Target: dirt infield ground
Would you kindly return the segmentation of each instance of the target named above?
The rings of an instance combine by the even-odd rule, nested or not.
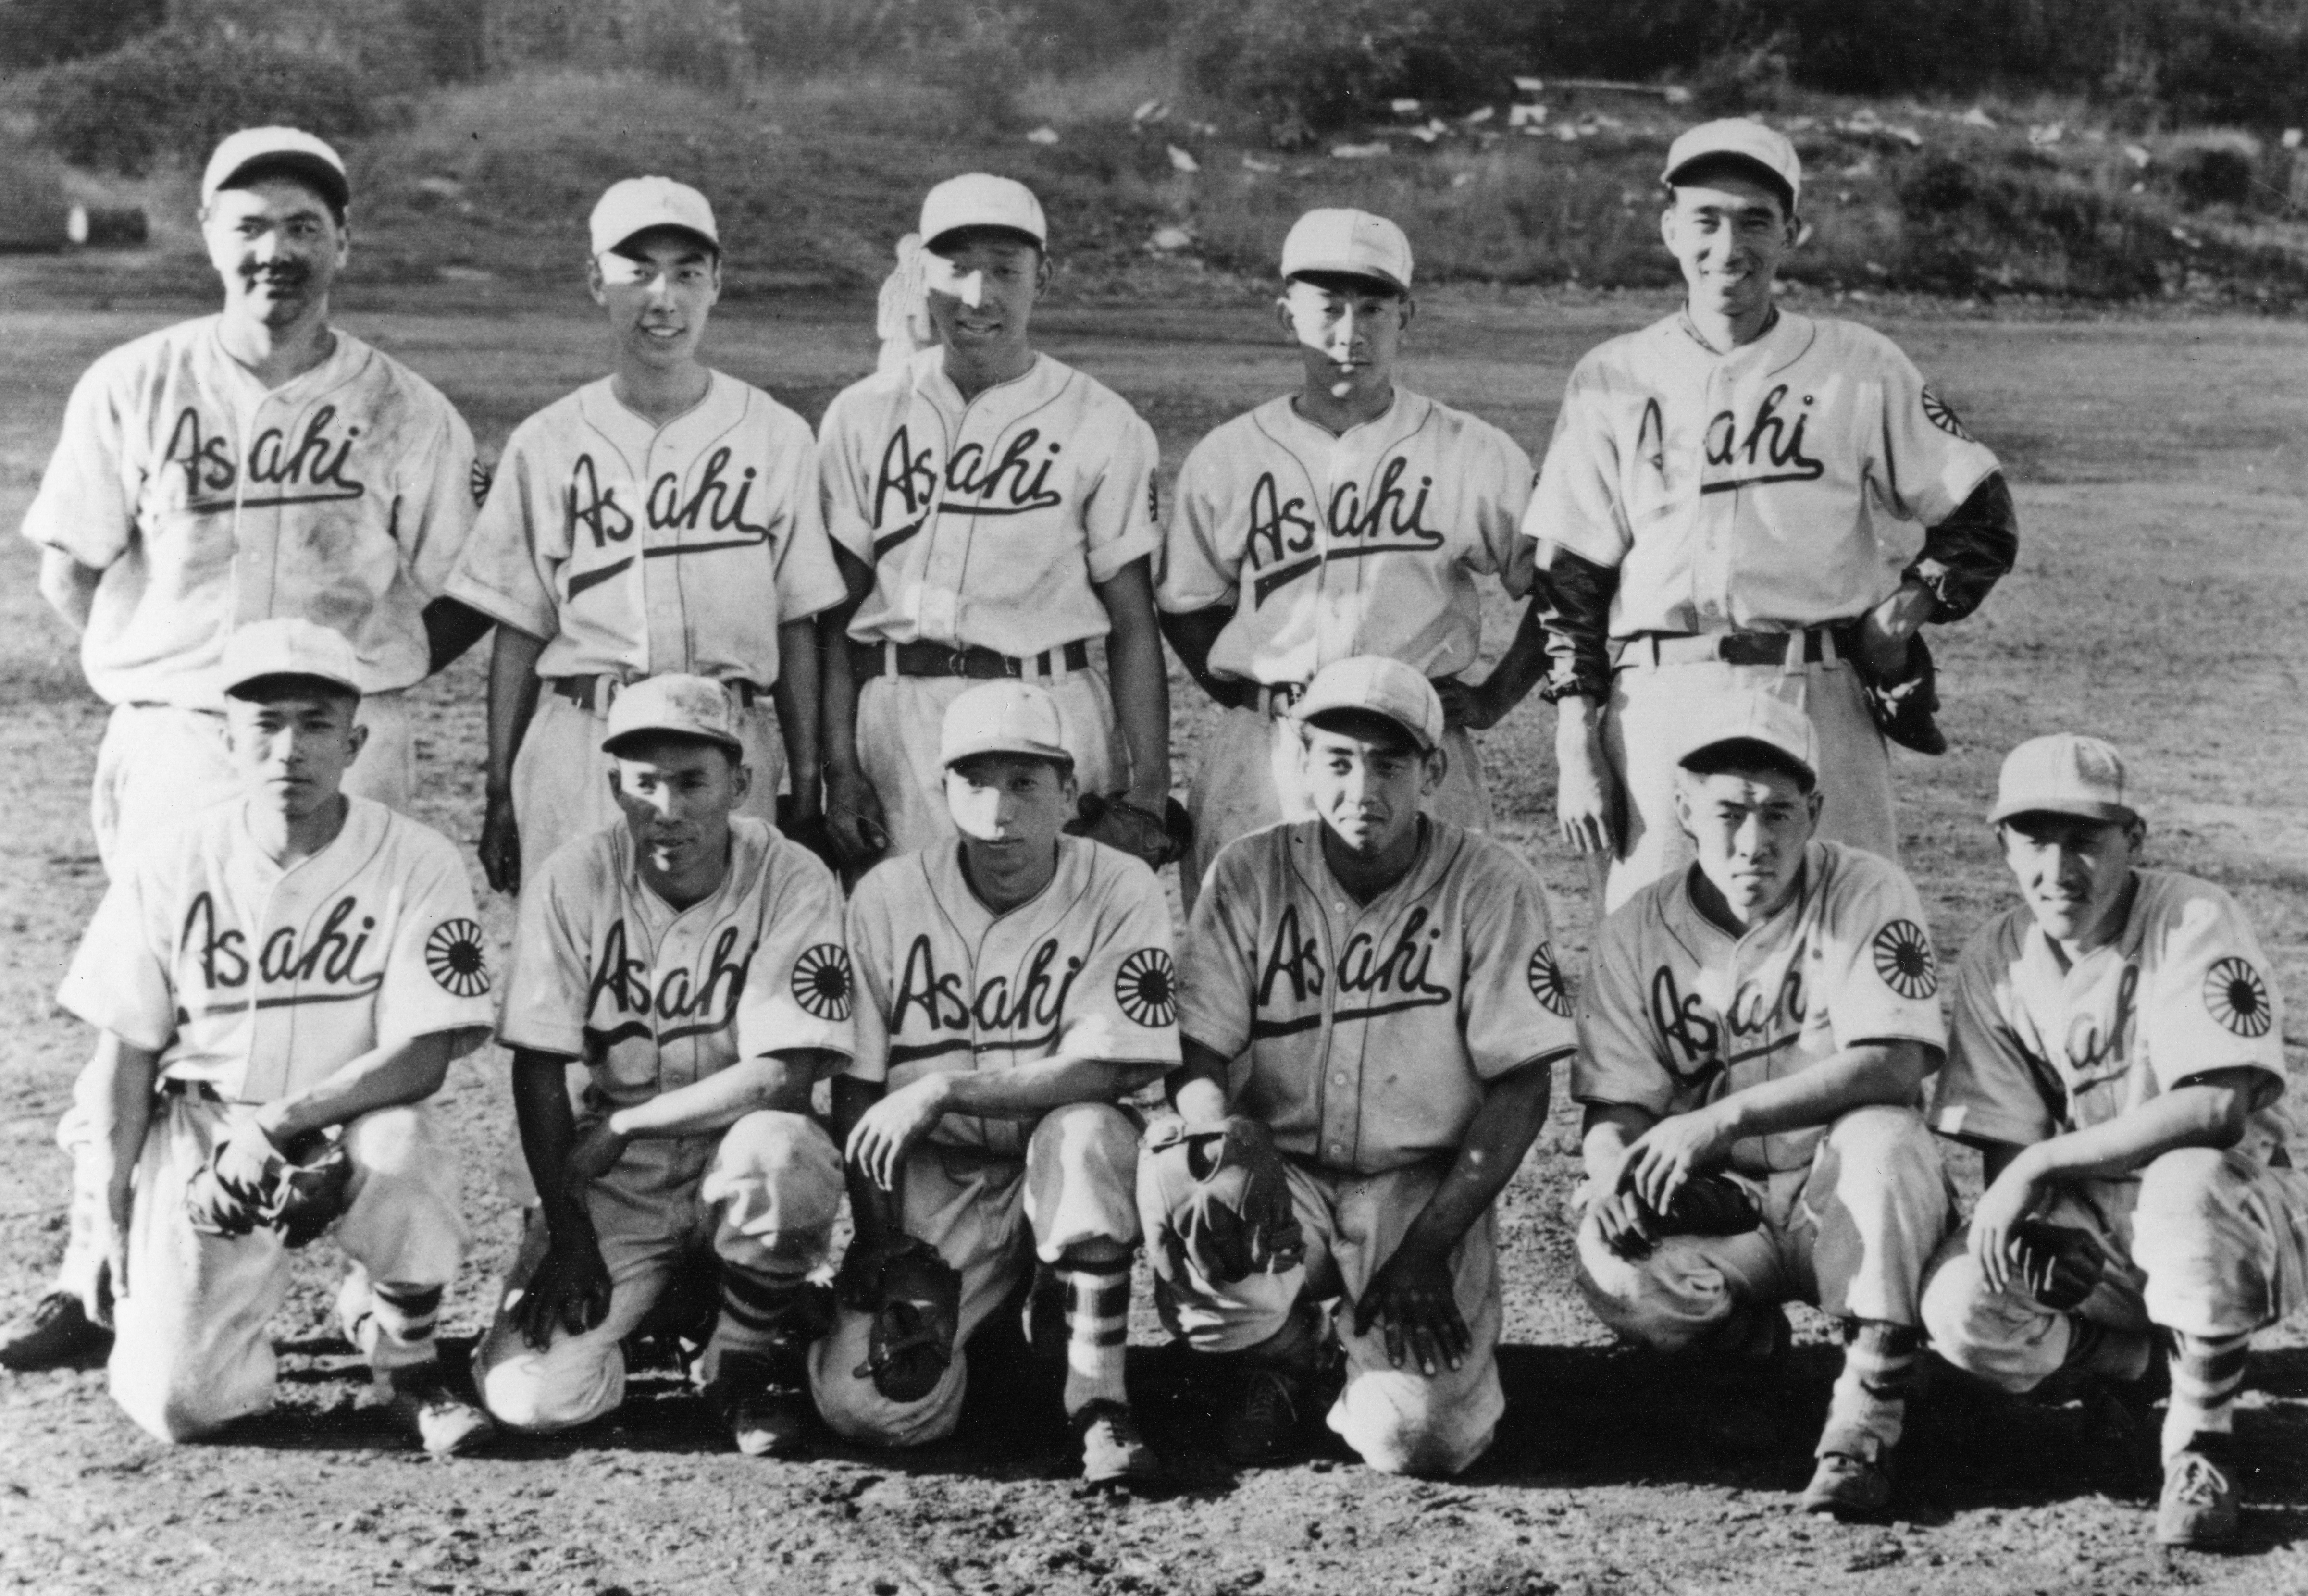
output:
[[[215,1446],[162,1449],[116,1414],[96,1371],[0,1379],[0,1587],[60,1592],[1475,1592],[2308,1591],[2308,1340],[2295,1326],[2266,1335],[2239,1426],[2253,1464],[2242,1546],[2232,1557],[2157,1556],[2145,1543],[2153,1481],[2088,1412],[1986,1399],[1940,1380],[1907,1451],[1899,1517],[1882,1528],[1837,1528],[1792,1514],[1833,1364],[1820,1318],[1800,1315],[1797,1377],[1788,1390],[1724,1393],[1607,1343],[1569,1288],[1561,1205],[1571,1179],[1574,1117],[1562,1107],[1505,1200],[1509,1419],[1490,1457],[1448,1485],[1374,1478],[1339,1454],[1237,1478],[1202,1443],[1210,1411],[1140,1307],[1131,1379],[1179,1479],[1166,1497],[1117,1504],[1073,1493],[1046,1396],[992,1355],[981,1361],[964,1440],[897,1457],[826,1447],[814,1462],[771,1466],[738,1458],[669,1376],[641,1380],[624,1414],[586,1433],[428,1463],[355,1401],[359,1373],[325,1313],[334,1254],[313,1248],[276,1332],[285,1349],[281,1405]],[[2210,876],[2241,897],[2278,963],[2296,1043],[2308,1031],[2308,710],[2297,664],[2308,635],[2308,329],[2275,322],[2045,322],[1915,320],[1888,326],[2012,469],[2024,521],[2022,567],[1975,621],[1939,637],[1952,751],[1938,761],[1900,756],[1907,853],[1948,957],[2005,890],[1978,819],[2002,750],[2025,734],[2066,725],[2110,734],[2132,755],[2160,861]],[[65,1163],[47,1137],[87,1040],[51,1003],[56,977],[101,888],[84,811],[101,710],[32,588],[33,557],[13,536],[0,539],[0,1314],[30,1305],[62,1244]],[[1203,429],[1289,382],[1290,365],[1254,312],[1073,308],[1049,314],[1045,342],[1129,396],[1158,428],[1170,469]],[[1413,384],[1498,420],[1537,454],[1574,356],[1658,312],[1636,298],[1573,305],[1465,295],[1428,304],[1408,356]],[[553,316],[353,311],[344,321],[438,381],[493,453],[518,417],[599,371],[599,340],[576,298]],[[13,529],[39,477],[72,379],[97,352],[199,306],[0,313],[10,382],[0,416],[0,521]],[[716,322],[715,358],[810,416],[871,360],[858,310],[746,308]],[[489,1172],[511,1120],[497,1059],[486,1052],[452,1077],[478,1244],[446,1313],[457,1355],[480,1326],[513,1226]],[[1503,826],[1546,871],[1570,951],[1586,947],[1590,913],[1582,877],[1551,848],[1550,713],[1534,704],[1486,740]],[[426,817],[469,847],[478,830],[481,673],[477,656],[420,691]],[[1204,706],[1181,682],[1178,742],[1187,768]]]

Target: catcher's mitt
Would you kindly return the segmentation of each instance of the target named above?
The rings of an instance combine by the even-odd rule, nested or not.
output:
[[[1740,1234],[1758,1228],[1763,1221],[1761,1207],[1753,1195],[1738,1182],[1720,1174],[1702,1174],[1689,1179],[1677,1189],[1666,1213],[1658,1216],[1655,1229],[1659,1236],[1679,1235],[1723,1236]]]
[[[2012,1241],[2021,1275],[2041,1306],[2060,1312],[2077,1308],[2097,1287],[2106,1265],[2106,1254],[2096,1237],[2085,1230],[2032,1217],[2013,1227]]]
[[[1909,637],[1906,660],[1898,674],[1878,677],[1863,664],[1856,649],[1850,657],[1859,676],[1871,717],[1886,739],[1918,752],[1935,756],[1944,752],[1948,742],[1933,719],[1941,705],[1936,688],[1936,669],[1924,638],[1919,632]]]
[[[1235,1116],[1209,1129],[1189,1129],[1181,1120],[1166,1119],[1149,1128],[1138,1171],[1141,1213],[1158,1216],[1147,1249],[1155,1274],[1176,1287],[1188,1284],[1188,1267],[1217,1285],[1237,1282],[1254,1273],[1282,1273],[1304,1258],[1305,1240],[1293,1209],[1282,1163],[1263,1124]]]
[[[351,1161],[340,1140],[313,1131],[266,1162],[262,1180],[253,1185],[221,1173],[220,1165],[229,1144],[221,1142],[187,1185],[185,1202],[192,1226],[206,1233],[228,1237],[246,1235],[260,1226],[280,1230],[288,1247],[299,1248],[322,1235],[346,1210],[353,1170]]]
[[[933,1392],[952,1358],[959,1330],[961,1283],[960,1274],[926,1242],[902,1234],[874,1247],[853,1242],[837,1274],[834,1290],[842,1306],[873,1315],[867,1360],[853,1369],[853,1377],[871,1377],[879,1394],[894,1403],[918,1403]]]
[[[1077,817],[1063,828],[1071,834],[1086,837],[1141,859],[1154,870],[1184,857],[1193,839],[1193,823],[1183,805],[1175,798],[1166,799],[1163,814],[1158,816],[1122,797],[1084,793],[1079,799]]]

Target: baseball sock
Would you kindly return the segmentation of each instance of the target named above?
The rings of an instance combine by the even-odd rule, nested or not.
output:
[[[723,1349],[757,1352],[777,1351],[791,1344],[804,1309],[805,1276],[757,1274],[733,1267],[725,1259],[719,1269],[721,1310],[713,1338]]]
[[[1829,1420],[1822,1435],[1821,1452],[1853,1452],[1878,1460],[1898,1444],[1903,1429],[1905,1404],[1914,1382],[1920,1350],[1920,1333],[1913,1327],[1868,1318],[1848,1322],[1843,1367],[1831,1396]],[[1868,1438],[1876,1443],[1871,1454],[1864,1449]]]
[[[2190,1449],[2198,1436],[2226,1436],[2232,1432],[2235,1399],[2241,1385],[2251,1340],[2250,1332],[2223,1336],[2203,1336],[2173,1331],[2175,1348],[2171,1369],[2171,1394],[2162,1434],[2162,1454],[2167,1461],[2179,1452]]]
[[[2076,1313],[2068,1314],[2069,1345],[2062,1366],[2116,1381],[2135,1382],[2143,1378],[2149,1369],[2152,1349],[2149,1338],[2142,1333],[2105,1326]]]
[[[347,1334],[375,1368],[406,1368],[436,1355],[431,1348],[444,1288],[374,1283],[366,1286],[366,1300],[347,1317]]]
[[[1126,1257],[1108,1263],[1089,1266],[1061,1266],[1056,1272],[1064,1286],[1067,1334],[1064,1407],[1071,1415],[1095,1400],[1127,1404],[1124,1375],[1130,1288],[1129,1263]]]

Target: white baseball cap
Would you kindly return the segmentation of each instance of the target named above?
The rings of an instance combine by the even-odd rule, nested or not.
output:
[[[1444,734],[1444,716],[1440,699],[1425,675],[1402,661],[1382,656],[1358,656],[1337,661],[1319,670],[1292,710],[1295,719],[1306,724],[1325,712],[1353,711],[1377,715],[1400,727],[1422,753],[1434,751]]]
[[[331,145],[314,135],[292,127],[271,125],[238,130],[220,142],[206,166],[200,188],[203,209],[221,189],[239,186],[252,172],[280,171],[307,182],[340,212],[349,204],[349,186],[343,159]]]
[[[1819,742],[1813,724],[1804,710],[1766,691],[1727,696],[1719,706],[1709,706],[1691,718],[1694,727],[1676,757],[1678,764],[1688,768],[1706,752],[1732,744],[1760,744],[1800,769],[1810,786],[1817,784],[1820,763]]]
[[[1015,680],[995,680],[967,689],[950,704],[943,718],[940,753],[941,764],[948,767],[977,755],[995,753],[1022,755],[1058,762],[1071,768],[1073,759],[1066,742],[1064,719],[1054,696],[1040,687]]]
[[[1790,214],[1799,207],[1802,178],[1801,162],[1791,142],[1780,133],[1749,118],[1723,118],[1695,125],[1679,135],[1669,148],[1662,181],[1673,187],[1684,168],[1709,157],[1734,157],[1758,167],[1786,188]]]
[[[619,745],[648,733],[707,741],[723,747],[736,759],[742,759],[744,748],[730,693],[718,681],[693,674],[667,673],[630,684],[618,692],[609,708],[607,731],[600,745],[604,752],[616,754]]]
[[[673,227],[695,235],[719,253],[720,248],[714,215],[705,197],[698,190],[659,175],[620,180],[604,192],[592,211],[590,222],[591,250],[596,256],[613,252],[637,235],[654,228]]]
[[[1405,234],[1392,220],[1361,210],[1326,208],[1307,211],[1292,227],[1282,248],[1281,269],[1285,279],[1309,273],[1328,273],[1374,279],[1407,294],[1412,279],[1413,256]]]
[[[2063,732],[2026,741],[2011,751],[2002,766],[1996,802],[1988,817],[1992,825],[2027,812],[2051,812],[2100,821],[2128,822],[2139,819],[2138,811],[2128,801],[2127,773],[2120,754],[2110,743],[2095,737]]]
[[[278,677],[315,678],[357,695],[362,693],[358,658],[349,639],[334,629],[298,617],[273,617],[239,627],[230,634],[224,648],[220,673],[222,691],[228,696],[242,696],[237,690],[262,679]]]
[[[924,199],[917,230],[926,247],[933,249],[943,235],[967,227],[1002,227],[1030,236],[1039,245],[1046,245],[1047,229],[1042,207],[1031,191],[1016,180],[984,173],[969,173],[934,184]]]

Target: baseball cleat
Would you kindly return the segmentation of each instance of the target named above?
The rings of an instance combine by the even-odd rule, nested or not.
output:
[[[79,1296],[70,1292],[50,1291],[9,1327],[5,1341],[0,1341],[0,1367],[22,1373],[92,1364],[108,1355],[113,1341],[112,1332],[90,1320]]]
[[[758,1353],[726,1351],[720,1353],[716,1378],[705,1388],[705,1397],[730,1432],[738,1451],[747,1456],[794,1455],[806,1445],[809,1432],[809,1404],[803,1384],[783,1369],[779,1361]]]
[[[1156,1454],[1141,1435],[1131,1410],[1124,1403],[1100,1400],[1090,1402],[1072,1416],[1071,1422],[1081,1446],[1083,1483],[1093,1486],[1126,1486],[1157,1480],[1163,1471]]]
[[[1269,1465],[1287,1461],[1300,1449],[1301,1414],[1305,1403],[1307,1381],[1302,1375],[1270,1366],[1259,1366],[1246,1372],[1239,1404],[1225,1423],[1222,1433],[1223,1448],[1229,1461],[1244,1465]]]
[[[459,1455],[476,1450],[495,1436],[497,1426],[484,1410],[459,1395],[450,1386],[447,1375],[436,1360],[376,1377],[388,1394],[388,1404],[396,1419],[415,1437],[427,1454],[435,1456]]]
[[[1833,1516],[1839,1520],[1880,1518],[1889,1503],[1892,1487],[1887,1463],[1842,1453],[1829,1453],[1821,1456],[1814,1472],[1801,1498],[1800,1506],[1806,1513]]]
[[[2205,1547],[2224,1545],[2235,1540],[2239,1522],[2239,1496],[2224,1445],[2200,1435],[2189,1447],[2167,1460],[2155,1529],[2156,1541],[2167,1546]]]

